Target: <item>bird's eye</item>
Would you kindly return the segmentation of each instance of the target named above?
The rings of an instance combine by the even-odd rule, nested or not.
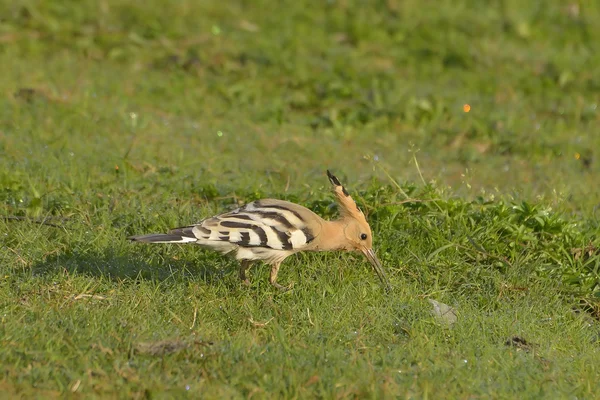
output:
[[[362,240],[366,240],[367,238],[367,234],[363,233],[360,235],[360,239]]]

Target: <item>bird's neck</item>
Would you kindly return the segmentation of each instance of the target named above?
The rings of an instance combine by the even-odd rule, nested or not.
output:
[[[322,238],[316,250],[328,251],[333,250],[341,250],[347,248],[347,241],[345,237],[344,230],[347,222],[343,219],[340,219],[332,221],[323,221],[320,237]]]

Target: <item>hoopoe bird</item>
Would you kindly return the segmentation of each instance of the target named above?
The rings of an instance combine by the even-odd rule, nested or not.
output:
[[[254,201],[234,210],[202,220],[197,224],[173,229],[165,234],[152,234],[128,237],[130,241],[153,243],[193,243],[209,249],[215,250],[223,254],[234,253],[236,259],[240,261],[239,276],[244,283],[250,284],[246,274],[248,270],[255,261],[262,261],[271,266],[270,283],[281,291],[290,289],[276,282],[281,263],[290,255],[303,251],[359,251],[365,255],[387,290],[391,287],[382,266],[372,247],[372,232],[364,215],[342,184],[331,172],[326,171],[339,205],[340,218],[329,222],[305,207],[284,200],[266,199]]]

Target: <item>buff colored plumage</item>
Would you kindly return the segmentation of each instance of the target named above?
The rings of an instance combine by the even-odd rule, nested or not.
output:
[[[253,262],[260,260],[271,266],[270,283],[279,289],[289,289],[277,283],[277,277],[280,266],[284,259],[293,254],[302,251],[360,251],[366,256],[387,290],[390,286],[382,267],[372,248],[372,233],[365,216],[336,177],[327,170],[328,176],[339,204],[340,218],[333,221],[327,221],[305,207],[284,200],[266,199],[254,201],[232,211],[211,217],[193,225],[173,229],[166,234],[153,234],[128,237],[131,241],[157,243],[192,243],[226,254],[231,252],[240,263],[239,275],[243,282],[248,283],[246,273]]]

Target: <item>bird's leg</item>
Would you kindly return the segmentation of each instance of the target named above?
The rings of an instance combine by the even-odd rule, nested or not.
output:
[[[282,262],[278,262],[276,263],[271,265],[270,281],[271,285],[278,289],[282,291],[287,291],[291,289],[293,285],[294,284],[292,284],[288,286],[283,286],[276,282],[278,273],[281,263]]]
[[[250,285],[250,282],[246,274],[247,271],[251,266],[253,262],[250,260],[242,260],[240,264],[239,271],[239,276],[243,283],[248,286]]]

